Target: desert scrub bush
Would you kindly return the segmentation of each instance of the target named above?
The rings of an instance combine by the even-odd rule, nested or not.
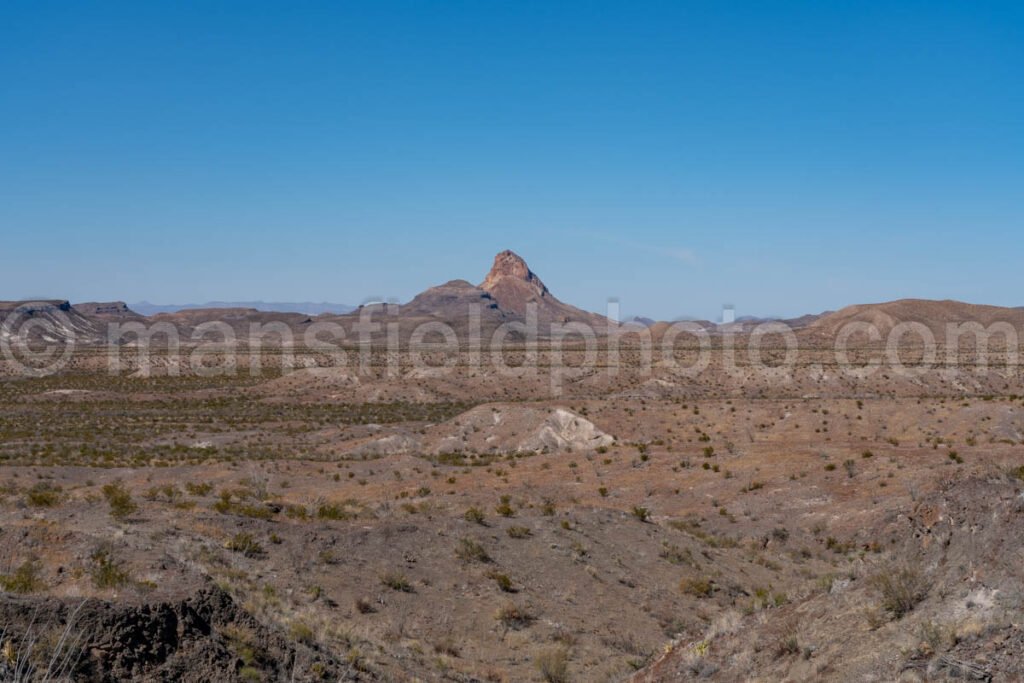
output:
[[[455,551],[456,556],[460,559],[467,562],[472,561],[483,563],[487,563],[491,561],[490,556],[481,544],[473,539],[466,537],[460,539]]]
[[[381,583],[394,591],[410,593],[414,592],[412,584],[408,580],[405,575],[399,572],[387,572],[380,576]]]
[[[510,577],[506,574],[495,571],[488,572],[488,577],[495,581],[496,584],[502,592],[513,593],[517,592]]]
[[[676,545],[667,542],[663,542],[663,547],[659,555],[662,558],[675,565],[693,564],[694,560],[692,553],[689,549],[683,549]]]
[[[269,520],[273,518],[275,513],[273,509],[264,505],[248,504],[241,504],[233,507],[232,512],[240,516],[264,520]]]
[[[433,649],[436,654],[449,656],[450,657],[460,657],[461,652],[455,639],[450,635],[434,643]]]
[[[244,490],[229,491],[221,489],[217,502],[213,504],[212,509],[222,514],[233,514],[257,519],[268,520],[272,519],[274,515],[273,509],[264,505],[245,503],[249,497]],[[233,500],[233,497],[238,497],[238,501]]]
[[[713,586],[710,580],[702,578],[683,578],[680,583],[680,590],[685,594],[697,597],[709,597],[713,592]]]
[[[29,506],[50,508],[57,506],[60,502],[62,495],[62,490],[59,486],[55,486],[44,482],[40,482],[31,487],[26,493],[26,502]]]
[[[118,521],[124,521],[137,511],[138,507],[132,499],[131,495],[120,480],[116,480],[101,487],[102,493],[108,504],[110,513],[113,518]]]
[[[193,496],[200,497],[208,495],[211,492],[213,488],[212,484],[205,482],[200,483],[190,482],[186,482],[185,487],[186,491]]]
[[[482,510],[474,506],[472,506],[466,510],[463,516],[465,520],[486,527],[485,516]]]
[[[922,601],[927,597],[928,587],[926,579],[920,570],[911,566],[891,567],[882,570],[870,577],[870,585],[876,589],[881,595],[880,607],[895,619],[900,619],[911,611]]]
[[[740,544],[735,538],[728,536],[723,536],[719,537],[702,530],[698,521],[690,519],[670,520],[668,525],[675,529],[686,533],[700,540],[710,547],[717,548],[732,548],[736,547]]]
[[[228,550],[242,554],[246,557],[251,558],[257,557],[263,555],[264,550],[260,543],[249,533],[241,532],[234,535],[225,545]]]
[[[500,515],[504,517],[514,517],[515,511],[510,502],[511,500],[510,496],[506,495],[502,495],[498,506],[496,506],[495,511]]]
[[[527,609],[509,602],[502,605],[496,612],[495,617],[505,628],[509,629],[518,630],[529,626],[535,621],[536,617]]]
[[[800,653],[800,647],[798,637],[791,633],[780,638],[775,647],[775,654],[776,658],[782,658],[788,656],[794,656]]]
[[[303,644],[309,645],[313,643],[315,639],[313,629],[300,619],[292,622],[289,628],[289,634],[291,638]]]
[[[91,554],[92,565],[90,575],[95,587],[102,589],[122,587],[130,582],[130,574],[114,556],[110,548],[103,544]]]
[[[563,646],[544,650],[535,657],[534,664],[543,679],[546,683],[568,683],[569,679],[568,668],[568,662],[569,658],[568,649]]]
[[[40,566],[35,560],[26,560],[19,568],[9,575],[0,575],[0,588],[7,592],[25,594],[37,592],[46,587],[40,576]]]
[[[317,507],[316,514],[317,518],[323,520],[340,520],[342,521],[352,519],[354,514],[345,509],[344,505],[334,504],[323,504]]]
[[[766,609],[773,607],[780,607],[788,602],[788,598],[786,594],[781,592],[772,592],[769,588],[759,587],[754,589],[754,596],[749,606],[751,612]]]
[[[165,503],[175,504],[180,500],[181,496],[180,490],[172,484],[151,487],[145,492],[143,497],[150,501],[157,501],[162,498]]]
[[[517,539],[524,539],[532,536],[532,531],[528,527],[522,526],[511,526],[505,531],[510,538]]]
[[[650,511],[648,508],[640,506],[634,506],[631,511],[631,514],[637,519],[642,522],[648,522],[650,519]]]

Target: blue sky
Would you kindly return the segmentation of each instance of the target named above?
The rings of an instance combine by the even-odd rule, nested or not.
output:
[[[738,314],[794,314],[910,296],[1024,306],[1020,274],[1024,245],[1024,5],[1016,2],[543,2],[55,3],[14,1],[0,5],[0,229],[3,239],[0,298],[48,296],[86,301],[324,300],[353,303],[378,295],[407,299],[427,286],[459,277],[479,282],[500,249],[517,250],[561,299],[596,311],[617,296],[625,311],[657,317],[716,316],[723,302],[736,304]]]

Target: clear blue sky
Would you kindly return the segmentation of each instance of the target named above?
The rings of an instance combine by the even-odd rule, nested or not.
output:
[[[456,276],[479,282],[499,249],[516,249],[562,300],[599,311],[614,296],[628,312],[668,318],[683,314],[713,318],[727,301],[741,314],[792,314],[911,296],[1024,306],[1024,2],[486,2],[14,2],[0,4],[0,299],[43,295],[81,300],[192,302],[214,299],[317,300],[357,303],[372,295],[407,297]]]

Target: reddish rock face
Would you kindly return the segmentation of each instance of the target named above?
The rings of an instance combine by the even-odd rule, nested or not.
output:
[[[509,249],[496,255],[492,268],[479,288],[492,294],[502,308],[520,315],[525,314],[527,304],[531,302],[540,303],[548,294],[547,288],[537,275],[532,272],[522,258]]]
[[[506,280],[510,280],[529,284],[540,296],[547,292],[547,288],[537,275],[532,272],[522,258],[510,250],[506,250],[496,255],[492,268],[481,285],[482,289],[490,291]]]
[[[509,249],[496,254],[492,268],[480,286],[481,290],[489,293],[501,310],[520,317],[527,316],[528,308],[531,304],[535,305],[535,315],[541,323],[556,322],[561,323],[573,321],[585,323],[602,328],[607,325],[607,320],[599,315],[580,310],[562,302],[550,293],[543,281],[532,271],[521,257]]]

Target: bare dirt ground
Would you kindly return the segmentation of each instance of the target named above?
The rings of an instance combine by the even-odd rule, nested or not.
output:
[[[850,378],[823,353],[807,350],[786,377],[727,367],[720,348],[705,373],[687,378],[663,364],[645,372],[628,348],[616,372],[604,366],[576,372],[571,353],[555,394],[543,352],[539,370],[478,368],[462,356],[452,369],[375,356],[372,370],[309,368],[287,373],[271,357],[259,373],[217,377],[107,372],[102,354],[81,353],[57,376],[0,381],[0,680],[31,669],[39,679],[49,669],[78,680],[670,681],[675,680],[1021,680],[1024,607],[1024,387],[1007,371],[905,374],[882,371],[865,380]]]

